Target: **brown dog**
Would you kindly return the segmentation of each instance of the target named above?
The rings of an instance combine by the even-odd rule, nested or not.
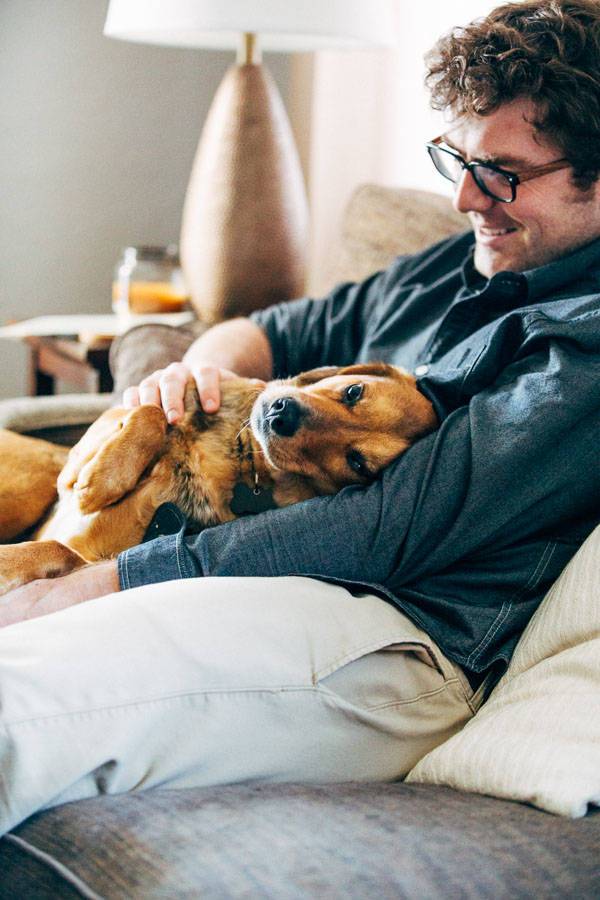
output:
[[[0,497],[0,541],[15,537],[15,522],[21,531],[35,526],[31,541],[0,546],[0,594],[36,578],[60,576],[89,562],[110,558],[141,541],[157,508],[165,502],[175,502],[193,526],[206,527],[270,507],[280,507],[321,494],[332,494],[348,484],[366,484],[416,440],[438,425],[431,403],[416,389],[415,379],[396,367],[377,363],[315,370],[286,381],[264,382],[243,378],[222,382],[222,406],[217,414],[207,415],[201,410],[195,388],[191,382],[186,393],[184,418],[175,426],[167,426],[163,411],[153,406],[108,410],[95,422],[69,454],[57,482],[58,500],[40,526],[39,519],[57,495],[53,487],[65,450],[5,432],[2,439],[11,446],[10,472],[3,463],[10,459],[1,449],[0,480],[6,487]],[[20,441],[24,454],[20,464],[21,490],[10,490]],[[22,493],[24,479],[37,477],[35,502]],[[47,483],[40,487],[42,466]]]

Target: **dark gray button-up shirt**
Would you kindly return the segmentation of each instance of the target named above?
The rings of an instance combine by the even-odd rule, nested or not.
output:
[[[275,576],[298,574],[369,587],[395,604],[428,633],[452,659],[474,675],[505,669],[520,634],[549,587],[600,518],[600,239],[548,265],[523,273],[500,272],[487,281],[472,268],[472,233],[449,239],[417,255],[397,259],[389,269],[357,285],[340,285],[324,300],[301,299],[252,314],[271,340],[276,374],[284,377],[316,366],[375,360],[389,361],[417,374],[419,387],[433,402],[441,421],[439,429],[416,443],[369,487],[349,487],[337,494],[208,529],[196,536],[172,535],[127,551],[118,558],[122,587],[192,576]]]

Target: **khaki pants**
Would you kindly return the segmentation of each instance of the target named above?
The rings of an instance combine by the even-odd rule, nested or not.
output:
[[[256,780],[326,782],[353,780],[393,780],[404,776],[425,753],[452,735],[472,716],[478,702],[462,672],[445,657],[431,639],[398,610],[381,599],[308,578],[213,578],[161,583],[100,598],[51,615],[0,630],[0,834],[8,830],[39,809],[98,794],[140,790],[156,786],[178,788]]]

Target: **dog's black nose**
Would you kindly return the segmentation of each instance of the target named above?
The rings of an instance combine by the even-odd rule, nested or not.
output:
[[[292,398],[288,397],[281,397],[273,401],[269,407],[266,416],[272,430],[277,434],[283,437],[290,437],[295,434],[299,426],[302,416],[302,410],[300,404]]]

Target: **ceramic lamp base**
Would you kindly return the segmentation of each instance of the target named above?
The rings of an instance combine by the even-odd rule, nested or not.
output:
[[[203,322],[212,323],[302,295],[305,277],[308,224],[307,200],[297,152],[284,106],[272,77],[261,64],[243,64],[229,69],[217,92],[206,122],[196,155],[184,207],[180,245],[181,263],[194,308]]]

